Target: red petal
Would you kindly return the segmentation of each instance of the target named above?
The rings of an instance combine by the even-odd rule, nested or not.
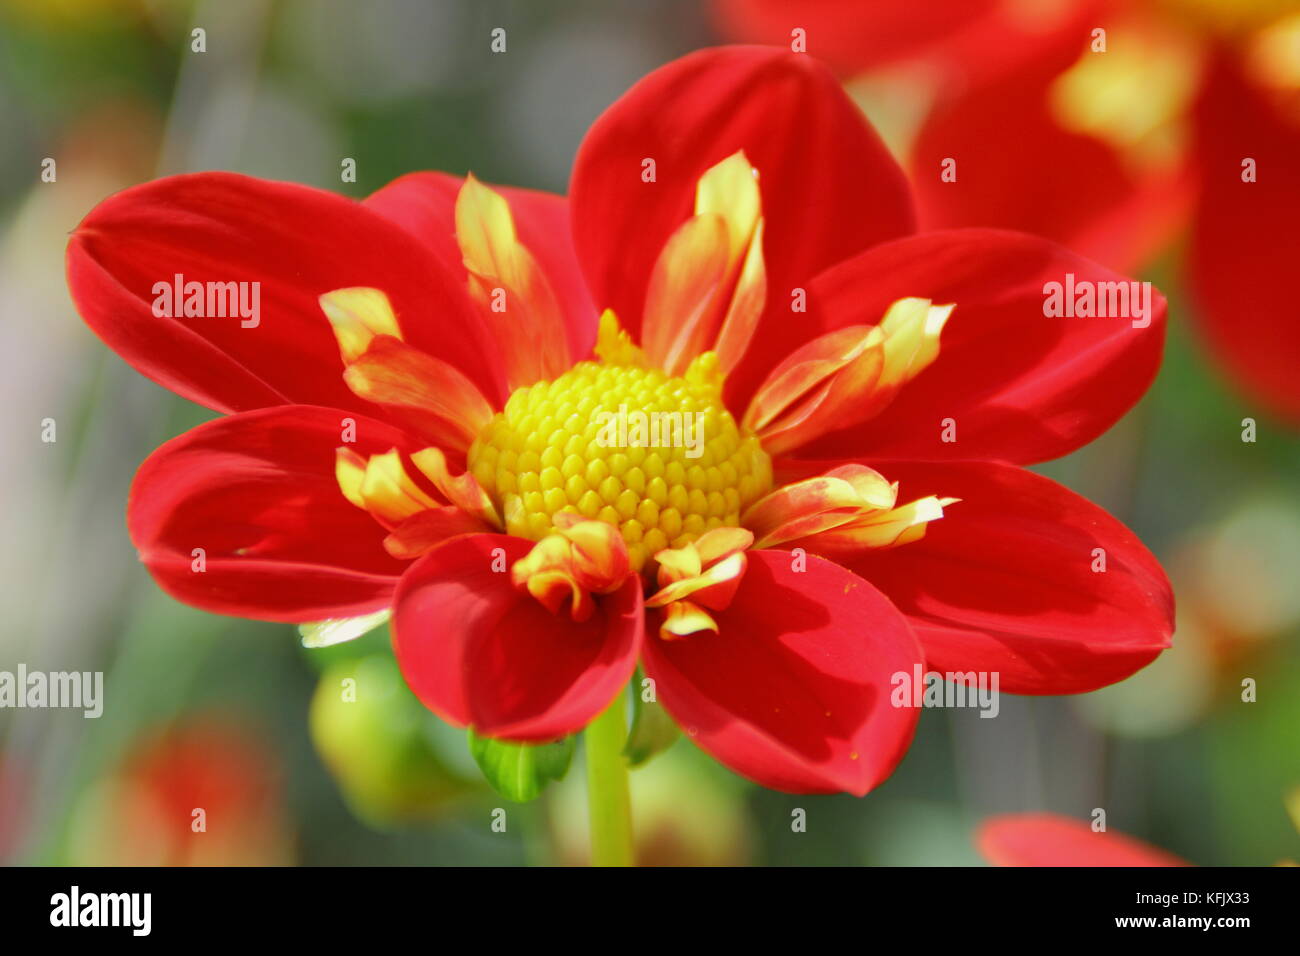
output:
[[[83,221],[69,243],[67,258],[69,285],[80,312],[98,336],[146,376],[188,398],[224,412],[295,402],[374,411],[344,385],[338,342],[317,300],[322,293],[350,286],[378,287],[392,300],[406,341],[456,366],[492,397],[498,393],[494,369],[463,285],[405,232],[355,201],[319,190],[213,171],[165,178],[126,190],[101,202]],[[242,328],[240,317],[160,318],[153,316],[154,283],[171,282],[177,273],[192,282],[260,282],[260,323]]]
[[[765,786],[792,792],[847,792],[863,795],[887,777],[905,753],[915,729],[917,710],[890,706],[890,677],[897,672],[911,673],[921,660],[921,651],[905,620],[875,588],[837,565],[809,555],[805,572],[793,571],[791,553],[761,550],[748,552],[749,565],[735,598],[726,610],[710,612],[721,633],[702,632],[671,642],[649,637],[642,655],[646,674],[656,681],[658,699],[700,746],[732,769]],[[657,614],[648,630],[658,634]]]
[[[992,817],[982,824],[976,834],[976,846],[989,862],[999,866],[1040,867],[1156,867],[1189,866],[1186,861],[1153,846],[1121,833],[1110,831],[1094,832],[1088,823],[1052,813],[1025,813]]]
[[[408,560],[420,557],[447,539],[464,534],[490,532],[490,528],[477,517],[453,505],[420,511],[403,521],[386,538],[384,544],[386,550],[395,557]]]
[[[1082,24],[1091,24],[1097,0],[1063,0],[1047,4],[1021,4],[995,0],[927,0],[922,13],[913,0],[804,0],[796,5],[786,0],[712,0],[721,33],[745,42],[770,43],[789,47],[795,26],[805,29],[809,53],[826,60],[847,76],[895,63],[924,58],[970,83],[1061,51],[1077,52]]]
[[[575,356],[584,357],[589,354],[596,337],[597,315],[574,251],[569,220],[569,205],[566,197],[538,191],[509,187],[493,186],[509,203],[519,239],[539,262],[563,309],[570,351]],[[366,206],[393,220],[433,250],[440,260],[464,273],[461,253],[456,240],[454,214],[456,199],[464,179],[440,172],[417,172],[399,178],[364,200]]]
[[[158,583],[177,599],[210,611],[260,619],[299,622],[358,615],[385,607],[406,564],[390,557],[381,545],[386,532],[371,516],[344,499],[335,478],[335,449],[340,446],[344,419],[356,420],[356,451],[365,455],[409,445],[409,438],[390,426],[343,410],[308,406],[289,406],[252,411],[208,422],[161,446],[140,467],[131,490],[127,517],[131,538]],[[193,571],[194,548],[205,550],[206,571]]]
[[[1139,266],[1167,241],[1184,219],[1191,182],[1163,166],[1138,176],[1116,148],[1089,135],[1064,129],[1049,112],[1049,87],[1063,64],[1052,60],[1032,65],[938,107],[924,123],[912,148],[910,167],[923,229],[936,230],[973,226],[1012,229],[1044,236],[1111,268],[1126,271]],[[942,162],[956,160],[956,182],[941,180]],[[1087,38],[1086,31],[1078,35],[1080,48]]]
[[[397,590],[393,626],[395,653],[409,686],[431,710],[456,725],[472,725],[481,735],[528,741],[549,741],[579,730],[604,709],[632,676],[641,644],[643,621],[640,580],[632,574],[614,594],[595,596],[597,610],[582,625],[547,611],[535,598],[511,585],[510,565],[527,555],[534,542],[510,536],[484,534],[459,537],[439,546],[410,568]]]
[[[1300,121],[1288,121],[1281,108],[1270,103],[1263,93],[1222,62],[1217,64],[1198,113],[1197,153],[1202,165],[1202,193],[1196,210],[1188,263],[1188,278],[1200,305],[1198,316],[1214,357],[1221,362],[1238,389],[1294,426],[1300,427],[1300,382],[1295,371],[1300,350],[1300,311],[1288,282],[1296,263],[1296,224],[1300,219]],[[1248,157],[1257,161],[1257,182],[1242,182],[1243,160]]]
[[[879,322],[889,304],[908,295],[956,305],[939,339],[939,358],[905,386],[891,405],[866,424],[832,435],[798,451],[804,457],[993,458],[1025,463],[1049,460],[1074,450],[1106,431],[1146,390],[1159,367],[1164,337],[1165,299],[1152,288],[1150,325],[1136,329],[1129,318],[1045,317],[1044,285],[1074,274],[1076,282],[1128,281],[1043,239],[1015,233],[972,229],[921,235],[881,245],[817,277],[811,289],[820,330]],[[956,421],[956,442],[943,442],[946,418]]]
[[[828,266],[871,245],[912,231],[911,199],[902,172],[828,69],[810,57],[762,47],[724,47],[698,51],[654,71],[618,100],[593,124],[576,158],[571,188],[574,240],[598,308],[612,307],[625,327],[639,338],[643,305],[653,266],[670,235],[692,214],[697,181],[705,171],[741,148],[758,172],[766,227],[764,243],[770,306],[738,375],[742,393],[804,337],[800,323],[790,321],[791,290]],[[657,182],[642,182],[642,161],[655,160]]]
[[[881,590],[908,616],[925,650],[928,667],[941,672],[998,671],[1001,691],[1025,694],[1060,694],[1090,691],[1125,678],[1147,664],[1172,643],[1174,602],[1170,586],[1160,565],[1137,537],[1108,513],[1048,479],[1014,466],[981,462],[926,463],[874,462],[884,475],[899,482],[904,499],[936,493],[961,499],[940,520],[929,523],[924,538],[887,552],[870,553],[845,563]],[[1096,547],[1105,550],[1105,572],[1093,572]]]

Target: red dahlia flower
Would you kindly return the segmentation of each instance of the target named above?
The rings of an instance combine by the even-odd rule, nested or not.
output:
[[[542,742],[576,732],[608,707],[640,663],[667,711],[722,763],[771,788],[864,793],[886,777],[908,746],[918,713],[890,705],[891,676],[925,665],[938,671],[1000,671],[1003,689],[1031,695],[1087,691],[1126,677],[1170,645],[1173,600],[1160,566],[1132,534],[1099,508],[1020,466],[1063,455],[1101,434],[1145,391],[1160,361],[1164,300],[1143,329],[1126,320],[1045,317],[1043,287],[1049,281],[1119,282],[1120,277],[1039,238],[987,229],[913,235],[912,201],[902,174],[829,71],[808,57],[758,47],[703,50],[654,71],[608,109],[581,145],[568,199],[433,173],[409,174],[360,203],[308,188],[218,173],[171,177],[112,196],[90,214],[69,243],[69,285],[86,322],[137,369],[188,398],[229,414],[164,444],[138,471],[127,519],[140,555],[164,590],[209,611],[300,623],[392,611],[396,654],[410,687],[440,716],[490,737]],[[153,286],[178,274],[189,282],[261,282],[261,320],[155,316]],[[687,446],[635,432],[675,416]]]
[[[975,839],[979,851],[989,862],[997,866],[1036,867],[1157,867],[1188,866],[1187,862],[1163,850],[1124,834],[1111,831],[1094,831],[1089,823],[1053,813],[1023,813],[991,817],[979,827]]]

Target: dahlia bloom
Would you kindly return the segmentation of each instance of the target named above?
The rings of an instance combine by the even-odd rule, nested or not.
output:
[[[1272,287],[1294,260],[1294,226],[1300,207],[1300,4],[1222,0],[1067,0],[1049,4],[1006,3],[999,0],[935,0],[919,17],[911,0],[812,0],[795,8],[778,0],[714,0],[720,28],[730,37],[789,45],[792,27],[804,29],[809,52],[830,58],[845,77],[924,66],[933,100],[909,150],[923,226],[1000,226],[1044,235],[1118,270],[1132,270],[1190,226],[1182,267],[1198,307],[1195,313],[1214,358],[1241,392],[1293,426],[1300,426],[1300,388],[1295,387],[1294,356],[1300,352],[1300,327],[1294,306],[1278,303]],[[941,163],[956,159],[956,181],[940,178]]]
[[[1041,238],[989,229],[917,234],[905,177],[828,70],[809,57],[756,46],[702,50],[654,71],[607,109],[580,146],[568,199],[436,173],[408,174],[360,203],[317,190],[218,172],[172,177],[124,191],[93,209],[69,242],[68,279],[81,314],[100,337],[146,376],[225,415],[164,444],[139,469],[127,507],[130,535],[156,581],[179,600],[216,612],[287,622],[373,620],[391,608],[396,657],[411,688],[436,714],[485,736],[540,743],[574,733],[608,710],[640,665],[664,708],[707,752],[757,783],[789,791],[865,793],[887,776],[909,745],[918,711],[890,705],[892,675],[916,670],[1000,672],[1002,689],[1028,695],[1085,692],[1129,676],[1171,644],[1173,599],[1161,568],[1132,533],[1098,507],[1020,466],[1063,455],[1101,434],[1143,394],[1160,363],[1165,307],[1157,295],[1149,324],[1044,315],[1044,283],[1122,278]],[[154,285],[176,276],[198,282],[260,282],[261,320],[156,315]],[[646,423],[664,424],[675,440],[647,440]]]
[[[976,847],[988,861],[997,866],[1028,867],[1174,867],[1191,865],[1172,854],[1125,834],[1111,831],[1094,831],[1088,822],[1052,813],[1021,813],[992,817],[982,822],[975,836]]]

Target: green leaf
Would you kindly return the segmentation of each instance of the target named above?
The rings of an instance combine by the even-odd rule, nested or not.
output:
[[[556,742],[543,744],[526,744],[480,737],[471,728],[468,732],[468,742],[470,751],[485,777],[497,792],[514,802],[526,802],[536,798],[550,781],[563,779],[568,770],[574,750],[574,738],[570,736]]]
[[[634,706],[634,715],[627,742],[623,751],[632,767],[642,765],[656,755],[668,749],[680,737],[680,730],[672,719],[657,701],[643,701],[639,671],[638,679],[633,682],[632,691]]]

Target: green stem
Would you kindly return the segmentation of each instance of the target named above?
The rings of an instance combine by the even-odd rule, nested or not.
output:
[[[591,863],[596,866],[632,866],[634,861],[627,761],[623,754],[627,736],[625,694],[620,692],[609,707],[587,727],[584,733],[586,752],[588,806],[591,843]]]

